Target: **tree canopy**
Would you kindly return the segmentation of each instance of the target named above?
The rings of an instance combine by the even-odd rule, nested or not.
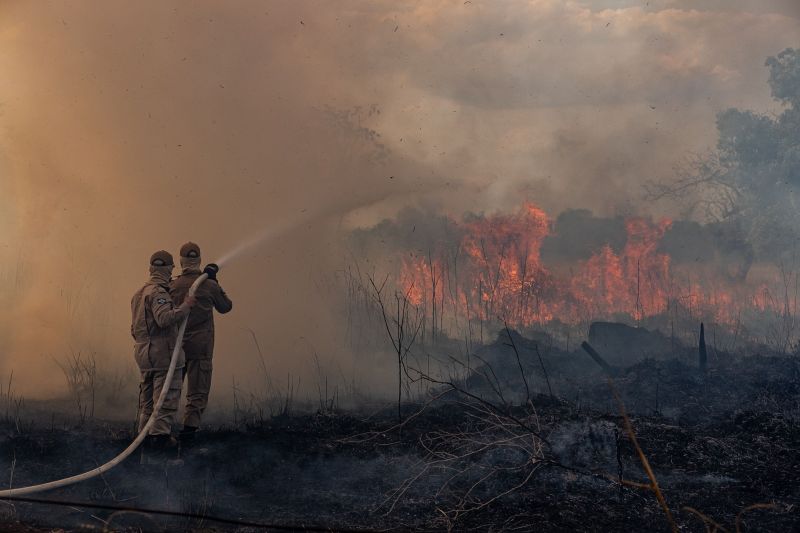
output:
[[[769,69],[769,82],[772,97],[785,106],[780,115],[772,116],[730,107],[717,115],[718,144],[715,153],[697,159],[670,182],[647,185],[648,197],[652,199],[669,198],[681,200],[688,214],[699,215],[713,222],[726,222],[737,227],[758,256],[781,254],[784,250],[793,249],[800,235],[800,216],[798,212],[800,193],[800,50],[789,48],[767,59],[765,64]]]

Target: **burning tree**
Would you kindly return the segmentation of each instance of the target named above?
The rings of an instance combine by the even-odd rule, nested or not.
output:
[[[452,260],[446,243],[428,250],[425,255],[404,252],[396,281],[411,304],[420,310],[432,338],[437,331],[465,329],[470,338],[476,330],[481,343],[485,327],[498,327],[504,320],[514,327],[542,326],[556,321],[577,326],[599,319],[629,320],[638,324],[643,320],[662,316],[673,320],[681,313],[692,323],[704,318],[733,327],[746,309],[772,310],[783,306],[774,296],[780,288],[759,282],[747,284],[723,277],[706,276],[697,266],[687,270],[676,266],[661,245],[673,222],[667,218],[656,222],[643,217],[631,217],[624,221],[626,240],[618,250],[603,242],[587,259],[568,263],[546,263],[541,256],[546,239],[557,236],[545,211],[527,201],[516,213],[466,217],[463,222],[450,221],[459,231],[454,247],[461,252],[458,263]],[[777,272],[772,281],[781,282]]]
[[[671,182],[649,183],[647,199],[676,199],[683,203],[688,220],[654,219],[641,216],[611,219],[584,217],[582,228],[569,228],[528,200],[513,213],[465,214],[462,218],[408,211],[400,214],[397,222],[385,221],[374,230],[394,246],[386,259],[390,282],[419,321],[419,337],[414,339],[422,345],[455,339],[463,339],[467,353],[474,340],[483,343],[504,321],[516,329],[536,328],[565,331],[567,339],[595,320],[611,320],[664,329],[672,335],[697,342],[696,324],[704,320],[713,339],[719,325],[733,340],[728,344],[734,347],[741,336],[755,339],[785,353],[794,350],[800,325],[797,319],[800,272],[795,266],[798,251],[785,243],[795,242],[800,223],[794,186],[800,181],[800,92],[798,88],[800,52],[790,48],[767,60],[773,97],[787,107],[777,118],[731,108],[718,116],[719,144],[714,154],[697,159]],[[572,247],[576,239],[579,252],[551,254],[552,243],[558,241],[560,247]],[[598,232],[591,223],[613,221]]]

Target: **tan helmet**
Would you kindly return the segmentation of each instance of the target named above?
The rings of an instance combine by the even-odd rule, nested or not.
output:
[[[196,243],[189,241],[182,246],[180,250],[180,256],[190,258],[199,258],[201,254],[200,248]]]
[[[164,250],[160,250],[152,254],[150,261],[150,265],[159,267],[162,266],[174,266],[173,256],[168,252]]]

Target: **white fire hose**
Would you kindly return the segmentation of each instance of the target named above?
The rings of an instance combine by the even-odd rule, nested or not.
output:
[[[45,483],[13,489],[0,490],[0,498],[25,495],[63,487],[93,478],[103,474],[115,467],[128,457],[141,445],[155,421],[163,404],[175,371],[188,319],[188,314],[181,323],[169,366],[160,395],[153,408],[153,412],[145,425],[138,435],[130,445],[118,455],[104,464],[90,471],[77,475]],[[188,295],[194,295],[200,284],[207,279],[208,275],[204,273],[197,278],[190,288]]]

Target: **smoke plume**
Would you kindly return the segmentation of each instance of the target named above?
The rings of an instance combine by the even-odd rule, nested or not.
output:
[[[188,239],[199,243],[208,262],[272,226],[287,229],[225,265],[219,279],[236,304],[233,313],[218,321],[215,387],[226,387],[232,376],[248,376],[258,364],[252,329],[274,375],[307,375],[313,352],[346,374],[359,365],[343,346],[336,269],[347,254],[341,235],[354,228],[369,227],[407,207],[453,214],[516,209],[522,196],[556,213],[568,208],[587,208],[613,222],[615,215],[642,210],[640,183],[669,175],[688,151],[702,151],[716,142],[715,114],[731,105],[765,112],[779,108],[765,84],[764,59],[789,45],[797,35],[798,11],[787,2],[696,3],[615,1],[591,2],[473,2],[342,2],[333,7],[305,1],[286,3],[240,2],[64,3],[8,1],[0,5],[0,207],[0,341],[3,347],[0,372],[11,373],[25,393],[47,396],[64,382],[54,361],[71,353],[94,353],[106,366],[132,366],[128,299],[147,277],[147,257],[158,248],[175,252]]]

